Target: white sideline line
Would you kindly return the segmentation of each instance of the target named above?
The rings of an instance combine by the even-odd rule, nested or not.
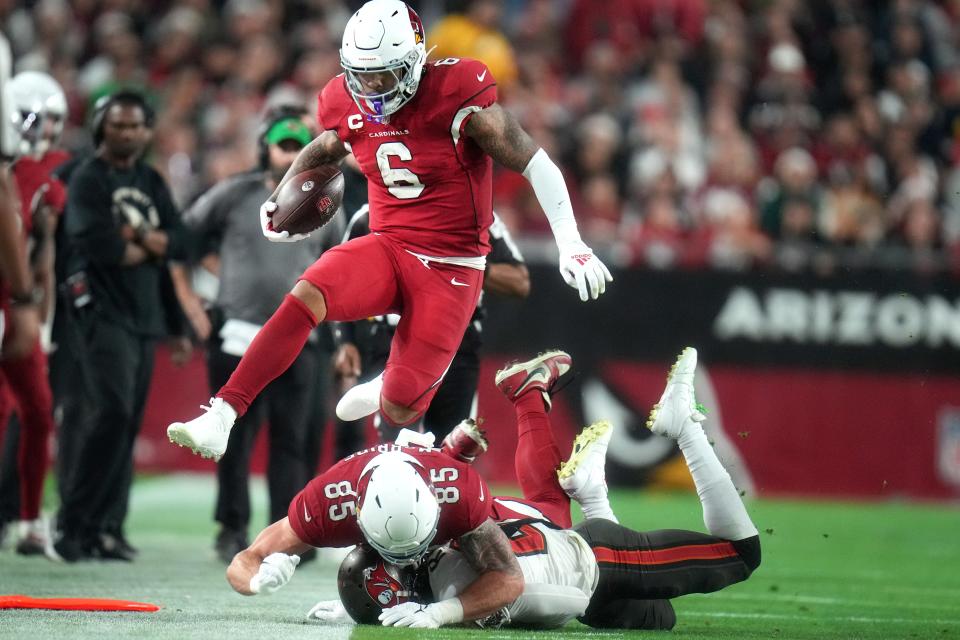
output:
[[[845,572],[827,572],[817,569],[803,570],[775,568],[771,568],[764,571],[764,576],[768,578],[779,578],[783,579],[794,578],[809,578],[842,577],[847,578],[856,577],[868,579],[883,579],[891,577],[894,573],[893,571],[880,569],[869,569],[853,570]]]
[[[886,617],[844,616],[805,616],[793,614],[753,613],[718,612],[704,612],[686,611],[681,615],[686,616],[717,618],[787,620],[810,621],[858,622],[882,624],[887,623],[914,623],[921,622],[935,624],[960,625],[960,619],[941,619]]]
[[[717,595],[717,599],[723,599],[753,601],[763,601],[793,603],[849,606],[870,607],[877,607],[882,608],[891,606],[892,602],[884,602],[852,599],[840,597],[829,597],[798,595],[788,595],[729,593],[725,593],[721,595]],[[942,610],[947,607],[940,605],[918,602],[910,602],[907,608]]]
[[[960,589],[916,586],[896,585],[871,585],[870,589],[877,589],[882,591],[895,592],[910,592],[931,593],[943,596],[960,598]]]
[[[725,593],[717,599],[750,600],[762,600],[778,602],[790,602],[814,604],[853,604],[855,601],[840,598],[815,596],[795,595],[752,594],[732,593]]]

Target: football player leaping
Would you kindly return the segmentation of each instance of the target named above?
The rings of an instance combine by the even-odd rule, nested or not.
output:
[[[340,56],[345,73],[334,78],[319,94],[319,119],[323,133],[302,150],[277,190],[297,173],[339,160],[352,151],[368,180],[371,234],[330,250],[308,269],[252,343],[232,376],[199,418],[168,427],[169,439],[204,456],[219,458],[226,449],[230,428],[259,392],[291,364],[320,320],[350,321],[394,312],[402,314],[383,377],[352,393],[350,420],[382,409],[383,417],[397,427],[414,422],[429,404],[458,347],[480,295],[492,213],[492,159],[528,178],[552,228],[559,250],[560,273],[584,301],[602,295],[611,274],[580,237],[561,171],[508,113],[497,104],[496,82],[483,62],[450,57],[428,62],[421,20],[401,0],[371,0],[351,17],[345,28]],[[272,228],[276,193],[260,210],[264,234],[272,241],[300,240]]]
[[[692,394],[697,351],[689,347],[681,354],[668,379],[667,386],[647,425],[656,433],[677,439],[697,488],[709,534],[677,530],[638,532],[618,525],[607,500],[604,464],[612,427],[602,422],[585,429],[575,442],[572,458],[562,466],[545,411],[549,406],[549,389],[570,363],[567,355],[556,351],[499,372],[496,382],[517,408],[519,436],[516,464],[524,499],[494,498],[494,515],[507,535],[525,576],[523,595],[480,626],[495,626],[509,622],[535,628],[556,628],[577,617],[587,625],[600,628],[671,629],[677,620],[669,599],[686,594],[711,592],[746,579],[760,563],[760,540],[737,492],[698,423],[703,420]],[[310,611],[311,618],[339,622],[354,620],[417,627],[436,627],[442,624],[442,608],[416,602],[423,599],[423,580],[405,578],[361,546],[346,557],[339,578],[341,601],[321,602]],[[444,603],[471,586],[476,575],[459,550],[447,545],[434,551],[420,567],[427,571],[432,596]],[[569,496],[581,503],[586,520],[570,529]],[[537,384],[518,387],[510,383],[527,378],[538,380]],[[542,404],[539,393],[528,393],[532,387],[544,393]]]

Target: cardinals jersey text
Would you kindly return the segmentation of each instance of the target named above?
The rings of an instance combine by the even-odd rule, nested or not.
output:
[[[448,58],[426,63],[416,96],[384,122],[363,116],[347,89],[342,74],[331,80],[319,95],[318,116],[322,129],[335,131],[343,143],[352,151],[368,181],[371,231],[388,236],[410,251],[433,257],[481,257],[489,252],[488,229],[492,221],[492,159],[462,132],[471,115],[495,103],[497,98],[496,84],[484,63],[469,59]]]

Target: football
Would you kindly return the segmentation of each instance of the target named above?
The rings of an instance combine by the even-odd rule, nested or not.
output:
[[[335,164],[328,164],[298,174],[288,181],[279,192],[277,198],[277,209],[272,216],[273,228],[277,231],[286,231],[292,234],[309,233],[323,226],[334,216],[341,206],[344,187],[344,177]]]

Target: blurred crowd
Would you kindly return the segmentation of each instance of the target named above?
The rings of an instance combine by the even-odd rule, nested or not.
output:
[[[755,266],[831,269],[840,259],[937,269],[948,263],[960,241],[960,3],[956,0],[527,0],[426,0],[410,3],[421,12],[433,57],[468,56],[485,60],[498,80],[502,101],[553,157],[562,159],[585,239],[622,265],[745,269]],[[67,91],[71,120],[63,141],[74,150],[88,144],[85,125],[89,108],[98,97],[122,87],[143,90],[158,111],[152,157],[182,207],[215,182],[255,164],[257,120],[267,105],[297,102],[313,107],[317,91],[339,71],[338,48],[343,25],[360,2],[341,0],[179,0],[171,2],[144,0],[0,0],[0,25],[13,43],[16,70],[49,71]],[[532,191],[521,176],[505,171],[495,182],[495,210],[521,238],[550,234]]]

